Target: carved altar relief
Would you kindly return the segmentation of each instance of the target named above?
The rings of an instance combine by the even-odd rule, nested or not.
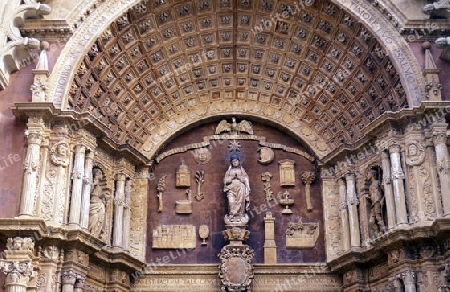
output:
[[[196,227],[192,225],[161,225],[153,230],[152,248],[157,249],[196,249]]]
[[[182,160],[178,169],[176,172],[176,187],[190,187],[190,172],[188,167],[185,163],[184,160]]]
[[[313,248],[315,245],[319,235],[319,223],[303,223],[301,217],[298,223],[290,222],[286,231],[286,248],[296,249],[307,248]]]
[[[287,159],[286,159],[279,161],[280,182],[280,186],[294,186],[295,184],[295,172],[294,167],[295,161]]]

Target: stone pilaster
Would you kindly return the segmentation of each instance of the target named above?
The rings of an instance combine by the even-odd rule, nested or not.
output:
[[[340,213],[339,205],[340,205],[337,181],[330,169],[325,168],[321,170],[323,206],[324,213],[325,241],[327,242],[326,247],[327,260],[330,261],[338,257],[342,251],[342,237]]]
[[[57,292],[56,274],[57,274],[58,263],[60,255],[60,249],[56,246],[48,245],[40,248],[40,256],[41,256],[39,269],[40,267],[39,275],[38,279],[37,292]],[[44,281],[39,281],[41,274]]]
[[[350,249],[350,233],[349,220],[347,200],[346,198],[347,196],[346,191],[347,193],[345,181],[342,179],[338,179],[339,186],[340,208],[341,229],[342,251],[346,251]]]
[[[142,168],[137,171],[135,175],[133,193],[131,197],[131,204],[130,209],[131,213],[130,228],[130,247],[129,245],[130,254],[142,260],[145,260],[145,247],[141,243],[146,241],[147,223],[147,208],[142,208],[142,206],[147,206],[147,196],[149,181],[150,180],[154,179],[154,174],[149,172],[149,168]]]
[[[435,156],[435,151],[432,137],[430,134],[432,133],[427,133],[426,142],[426,155],[429,167],[430,177],[432,187],[433,191],[435,205],[436,211],[436,217],[439,218],[443,216],[443,212],[442,201],[440,197],[439,186],[439,181]]]
[[[85,161],[85,146],[81,144],[77,144],[74,151],[75,154],[73,166],[72,181],[72,190],[70,206],[69,217],[69,224],[73,224],[80,225],[81,207],[81,203],[83,184],[83,180]]]
[[[400,146],[397,144],[392,144],[389,148],[390,160],[391,158],[392,181],[394,197],[396,212],[396,221],[397,225],[404,225],[408,223],[407,213],[406,206],[406,201],[404,185],[404,180],[405,176],[401,165],[400,152]]]
[[[447,124],[433,124],[433,142],[435,147],[436,157],[437,170],[441,187],[441,194],[442,198],[443,212],[445,217],[450,217],[450,197],[446,194],[450,189],[450,158],[448,149],[447,144],[447,136],[446,134]]]
[[[125,182],[126,176],[123,174],[118,174],[116,182],[116,189],[114,201],[114,221],[113,246],[116,247],[122,248],[123,236],[123,216],[124,208],[125,186]]]
[[[86,153],[85,158],[84,175],[83,182],[83,186],[81,202],[81,213],[80,224],[83,229],[88,230],[89,220],[90,198],[92,179],[92,172],[94,155],[94,151],[90,151]]]
[[[352,173],[348,173],[346,176],[347,203],[348,204],[349,218],[350,240],[351,247],[359,247],[361,244],[360,227],[358,213],[358,209],[359,201],[357,197],[356,192],[355,175]]]

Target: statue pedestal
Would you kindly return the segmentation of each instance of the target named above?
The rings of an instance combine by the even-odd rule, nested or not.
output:
[[[234,220],[227,215],[225,217],[226,229],[223,233],[224,237],[229,243],[228,245],[224,246],[219,254],[220,261],[219,270],[219,277],[221,281],[221,291],[233,292],[244,291],[250,292],[253,275],[253,267],[252,263],[254,255],[254,251],[247,245],[242,242],[249,238],[250,231],[247,229],[248,215],[246,214],[238,220]]]

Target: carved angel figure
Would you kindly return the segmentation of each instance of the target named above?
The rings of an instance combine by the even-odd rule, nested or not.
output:
[[[238,218],[243,216],[245,212],[249,210],[249,195],[250,193],[249,178],[246,172],[242,166],[239,155],[237,153],[233,153],[230,157],[230,165],[225,175],[224,180],[224,191],[227,195],[229,206],[229,216],[232,218]]]
[[[103,176],[103,172],[98,168],[94,168],[92,172],[93,172],[93,182],[91,188],[91,194],[89,216],[89,229],[90,233],[94,236],[99,236],[103,228],[103,224],[105,217],[106,209],[105,204],[108,197],[107,195],[102,193],[102,188],[100,185],[100,181]]]
[[[245,132],[251,135],[253,135],[253,129],[251,123],[245,120],[243,120],[239,123],[236,122],[236,118],[232,117],[232,123],[228,123],[226,120],[222,120],[219,124],[216,129],[215,134],[218,135],[224,132],[228,132],[231,134],[240,134],[240,132]]]

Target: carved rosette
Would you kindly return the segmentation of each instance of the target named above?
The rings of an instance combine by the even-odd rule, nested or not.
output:
[[[227,246],[223,247],[219,255],[220,260],[219,271],[219,277],[221,281],[221,287],[222,291],[251,291],[250,286],[254,276],[252,262],[254,255],[254,251],[246,245],[233,246],[232,244]]]

